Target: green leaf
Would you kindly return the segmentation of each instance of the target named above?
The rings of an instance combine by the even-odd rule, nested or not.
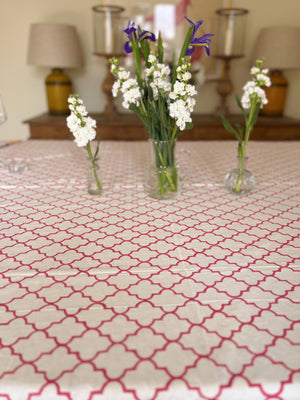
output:
[[[178,67],[182,64],[182,60],[185,56],[192,36],[193,30],[193,26],[190,26],[184,42],[182,47],[180,55],[178,59],[178,62],[174,69],[174,73],[172,79],[172,88],[177,78],[177,73],[176,71]]]
[[[163,58],[164,56],[163,45],[160,31],[159,33],[158,40],[158,59],[159,63],[163,63]]]
[[[236,100],[239,107],[242,111],[245,119],[247,119],[247,114],[241,103],[241,102],[238,96],[236,96]]]
[[[194,123],[187,122],[185,126],[186,131],[187,130],[192,129],[194,125],[192,124]]]
[[[97,147],[94,155],[94,159],[96,159],[97,156],[99,151],[100,139],[101,141],[100,136],[97,140]]]
[[[238,124],[235,125],[239,133],[239,136],[241,140],[243,139],[245,130],[245,127]]]
[[[252,131],[256,122],[260,109],[260,103],[258,104],[256,104],[252,117],[250,122],[251,130]]]
[[[236,139],[240,141],[241,139],[241,138],[238,131],[235,130],[225,117],[224,115],[220,114],[219,115],[222,121],[224,128],[230,133],[234,135]]]

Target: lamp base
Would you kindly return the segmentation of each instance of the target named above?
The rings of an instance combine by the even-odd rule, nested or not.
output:
[[[51,72],[46,79],[46,88],[48,104],[49,114],[58,115],[65,115],[69,113],[68,100],[69,97],[72,92],[72,85],[71,81],[68,76],[64,74],[62,70],[58,68],[54,68]]]
[[[265,91],[268,102],[260,111],[259,114],[265,116],[282,116],[283,114],[287,92],[288,82],[284,76],[282,75],[281,71],[275,70],[270,73],[271,86],[263,88]]]

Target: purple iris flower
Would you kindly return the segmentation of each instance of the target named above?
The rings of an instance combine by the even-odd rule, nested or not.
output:
[[[188,22],[192,25],[193,25],[193,30],[190,42],[187,50],[186,53],[187,56],[191,55],[194,51],[194,46],[198,46],[205,47],[206,52],[209,57],[210,53],[210,49],[209,46],[211,39],[209,38],[215,35],[211,34],[206,34],[201,37],[197,38],[195,38],[196,33],[199,28],[202,24],[204,20],[200,20],[194,23],[189,19],[185,17]]]
[[[127,28],[124,30],[124,34],[125,32],[128,38],[128,40],[124,45],[124,49],[127,54],[133,52],[132,47],[130,42],[132,33],[133,33],[136,38],[136,30],[137,30],[134,25],[136,24],[134,23],[129,20]]]
[[[156,38],[154,34],[150,32],[145,30],[141,31],[139,27],[139,29],[135,28],[135,23],[130,21],[129,20],[127,28],[123,32],[127,34],[128,40],[124,45],[124,49],[127,54],[131,53],[133,51],[131,43],[132,38],[132,34],[134,35],[134,39],[138,41],[146,40],[150,40],[154,42],[156,41]],[[138,34],[137,36],[137,32],[138,30]]]

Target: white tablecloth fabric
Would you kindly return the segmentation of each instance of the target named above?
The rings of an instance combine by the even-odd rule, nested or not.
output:
[[[148,156],[148,144],[144,142],[101,142],[101,178],[105,193],[97,198],[88,195],[86,187],[86,153],[70,141],[30,141],[0,149],[0,158],[6,162],[13,157],[26,157],[29,169],[23,174],[11,174],[1,167],[0,193],[0,400],[228,400],[300,400],[300,309],[299,305],[300,259],[299,219],[300,215],[300,142],[250,142],[248,146],[249,168],[256,176],[256,189],[248,195],[239,197],[226,192],[223,183],[225,173],[235,166],[237,142],[178,142],[177,147],[178,160],[181,166],[182,192],[178,200],[160,201],[148,198],[144,190],[144,177]]]

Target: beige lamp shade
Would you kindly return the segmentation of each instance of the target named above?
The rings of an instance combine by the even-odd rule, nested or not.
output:
[[[254,48],[253,61],[257,60],[259,58],[264,57],[264,67],[274,70],[278,70],[295,69],[300,68],[300,27],[278,26],[268,27],[261,29]]]
[[[75,26],[55,23],[36,23],[31,25],[30,30],[27,60],[28,64],[56,68],[77,68],[82,66],[83,62],[79,39]]]

